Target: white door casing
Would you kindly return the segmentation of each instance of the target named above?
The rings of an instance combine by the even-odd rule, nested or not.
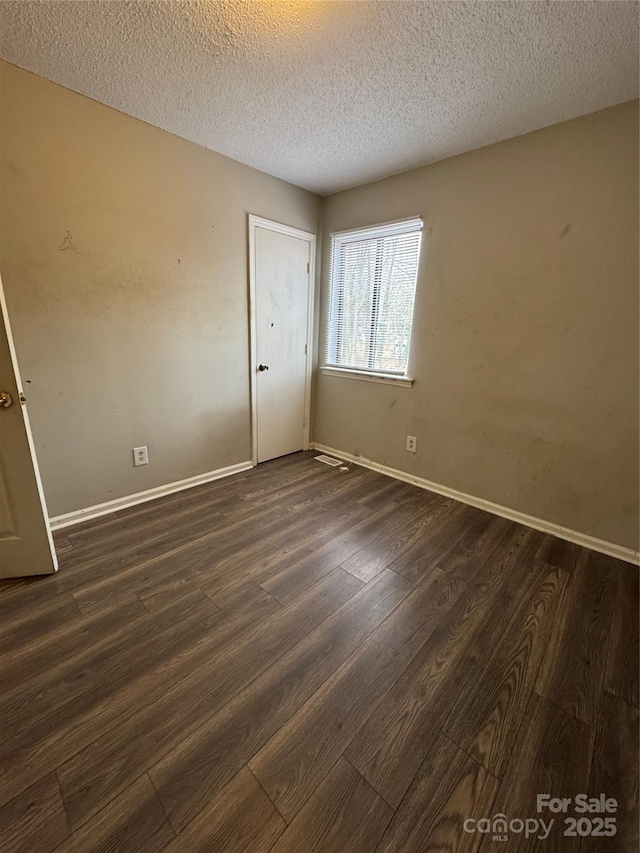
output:
[[[13,342],[2,284],[0,279],[0,394],[5,393],[4,402],[12,401],[9,406],[0,405],[0,578],[6,578],[49,574],[57,571],[57,560],[49,525],[45,501]]]
[[[253,464],[309,447],[310,390],[311,386],[311,353],[315,243],[316,235],[250,215],[249,222],[250,286],[249,290],[251,338],[250,353],[252,442],[252,460]]]

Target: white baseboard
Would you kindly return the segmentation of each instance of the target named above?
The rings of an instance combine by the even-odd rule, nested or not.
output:
[[[319,443],[312,443],[313,448],[327,454],[341,458],[378,472],[486,511],[496,515],[593,550],[636,565],[640,562],[640,552],[566,528],[558,524],[534,517],[513,509],[482,499],[387,466],[360,456],[356,456]]]
[[[126,508],[219,479],[248,470],[253,467],[251,461],[246,461],[161,486],[103,503],[50,518],[49,522],[52,530],[64,528]]]

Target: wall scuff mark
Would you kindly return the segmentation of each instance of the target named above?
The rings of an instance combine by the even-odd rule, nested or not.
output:
[[[60,251],[72,250],[74,253],[79,254],[79,249],[72,243],[72,236],[70,231],[67,231],[66,236],[63,241],[58,247]]]

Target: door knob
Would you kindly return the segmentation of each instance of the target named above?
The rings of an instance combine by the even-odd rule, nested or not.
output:
[[[269,369],[268,365],[264,364],[260,363],[262,364],[259,364],[258,369],[260,372],[268,371]]]
[[[7,408],[11,406],[13,401],[11,395],[7,392],[0,392],[0,407]]]

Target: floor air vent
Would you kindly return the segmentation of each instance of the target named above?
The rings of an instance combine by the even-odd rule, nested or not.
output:
[[[322,454],[314,458],[317,461],[319,461],[331,466],[336,467],[342,465],[342,461],[324,454]]]

